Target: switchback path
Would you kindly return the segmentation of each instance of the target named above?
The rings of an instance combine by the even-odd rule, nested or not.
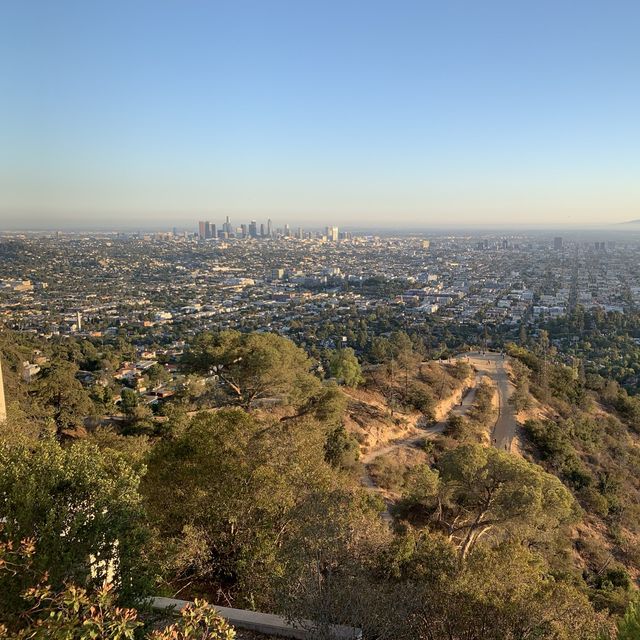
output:
[[[498,417],[491,433],[491,444],[496,447],[507,451],[511,451],[513,441],[516,435],[517,424],[513,408],[509,401],[514,389],[509,379],[508,373],[505,367],[505,358],[501,353],[470,353],[460,356],[460,359],[468,361],[476,370],[476,376],[472,387],[466,392],[462,402],[451,410],[450,414],[462,416],[466,414],[473,405],[477,387],[481,379],[485,376],[491,379],[495,384],[498,394]],[[381,489],[376,484],[368,471],[367,466],[377,458],[400,448],[407,448],[414,447],[426,438],[431,438],[443,432],[446,426],[446,419],[426,428],[419,428],[418,432],[411,435],[369,452],[362,457],[363,467],[362,485],[381,494]],[[389,509],[391,503],[385,499],[386,508],[381,514],[381,518],[390,525],[394,522]]]
[[[447,423],[445,419],[428,427],[420,428],[418,432],[366,453],[361,459],[363,466],[362,484],[373,491],[382,492],[369,473],[367,466],[377,458],[400,448],[409,448],[417,446],[419,442],[427,438],[431,438],[443,432]],[[467,390],[460,404],[456,405],[450,412],[450,414],[462,416],[473,406],[477,386],[481,377],[477,375],[471,388]],[[388,524],[392,524],[393,519],[389,510],[390,505],[389,501],[385,500],[386,506],[380,517]]]

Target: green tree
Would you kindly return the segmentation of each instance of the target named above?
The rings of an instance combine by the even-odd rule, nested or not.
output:
[[[432,392],[428,386],[418,382],[414,382],[409,384],[405,391],[405,402],[424,414],[429,420],[434,421],[435,417],[436,402]]]
[[[585,594],[568,581],[551,577],[549,569],[539,555],[518,543],[504,543],[494,549],[479,547],[471,553],[463,566],[459,565],[455,548],[442,535],[410,529],[390,541],[373,536],[358,544],[351,541],[351,554],[346,565],[337,550],[331,555],[319,555],[323,562],[309,564],[307,572],[289,590],[285,610],[294,619],[333,620],[363,628],[363,636],[391,640],[494,640],[535,638],[539,640],[595,640],[606,623],[605,615],[595,614]],[[310,557],[319,553],[315,547],[308,550]]]
[[[469,434],[470,429],[467,420],[462,416],[451,413],[448,416],[444,432],[444,434],[457,440],[464,440]]]
[[[130,419],[133,415],[135,410],[138,406],[138,394],[134,390],[124,387],[121,392],[121,401],[120,405],[123,413]]]
[[[393,357],[397,359],[409,354],[412,354],[414,350],[414,346],[410,338],[406,332],[402,331],[394,331],[391,335],[389,341]]]
[[[390,358],[392,349],[388,339],[380,336],[374,336],[371,342],[371,346],[369,351],[370,355],[374,362],[380,363],[384,363]]]
[[[154,431],[153,415],[149,406],[143,403],[140,403],[138,394],[133,390],[125,387],[121,392],[121,401],[120,406],[126,418],[127,422],[123,430],[124,434],[129,435],[150,434]]]
[[[272,592],[274,576],[284,571],[278,552],[286,539],[298,535],[302,510],[318,503],[318,495],[330,487],[331,469],[324,461],[326,434],[321,426],[310,417],[285,421],[260,422],[251,414],[237,408],[196,415],[184,430],[173,438],[159,442],[152,452],[142,487],[153,520],[158,526],[164,548],[171,552],[172,557],[168,558],[170,579],[181,585],[191,580],[204,581],[258,602],[268,598]]]
[[[64,449],[56,441],[44,440],[31,445],[0,446],[0,520],[4,525],[5,538],[15,546],[23,539],[34,538],[38,550],[32,558],[32,567],[38,576],[47,572],[53,588],[60,588],[65,581],[100,584],[108,577],[113,578],[124,598],[140,594],[146,585],[146,573],[142,566],[141,554],[145,540],[144,515],[138,490],[139,474],[115,451],[100,451],[94,446],[80,442]],[[0,577],[0,612],[5,615],[14,610],[16,600],[26,587],[23,574]]]
[[[43,369],[41,374],[34,388],[35,397],[44,407],[53,420],[55,425],[57,435],[69,434],[83,426],[84,419],[91,413],[93,406],[87,393],[75,376],[78,370],[76,366],[68,362],[62,361],[55,361]]]
[[[167,382],[170,378],[166,368],[159,364],[155,364],[146,371],[146,375],[148,378],[150,383],[154,386]]]
[[[305,415],[310,414],[324,426],[330,429],[342,424],[348,405],[348,399],[344,392],[333,382],[329,382],[323,386],[322,392],[313,397],[301,411]]]
[[[640,636],[640,601],[635,601],[630,604],[622,619],[619,620],[617,624],[617,632],[615,636],[615,640],[637,640]]]
[[[463,360],[456,360],[453,371],[453,374],[456,379],[460,381],[463,381],[470,377],[473,372],[471,365]]]
[[[571,494],[555,476],[547,473],[540,467],[502,451],[473,444],[460,446],[445,453],[438,462],[439,480],[435,483],[430,479],[431,494],[411,487],[405,497],[405,509],[419,508],[431,517],[434,529],[443,531],[459,550],[460,556],[463,561],[480,540],[492,535],[496,543],[502,540],[505,533],[523,540],[532,540],[576,519],[577,507]]]
[[[346,469],[354,467],[359,458],[359,444],[352,435],[347,432],[344,426],[340,424],[330,431],[325,442],[325,460],[334,467]]]
[[[528,342],[528,338],[527,334],[526,325],[522,320],[519,325],[519,345],[522,347],[526,347]]]
[[[493,550],[479,549],[472,553],[464,567],[459,572],[437,575],[435,580],[402,584],[395,592],[394,605],[404,613],[404,620],[396,622],[398,632],[390,636],[401,640],[415,638],[430,640],[471,639],[494,640],[534,638],[541,640],[595,640],[604,623],[602,617],[595,614],[586,596],[571,584],[550,578],[546,567],[538,556],[517,544],[501,546]]]
[[[351,387],[356,387],[364,381],[360,364],[352,348],[342,348],[332,353],[329,361],[331,373],[339,382]]]
[[[259,400],[267,398],[278,398],[288,403],[299,406],[320,390],[320,381],[311,372],[312,362],[304,351],[289,340],[275,334],[265,333],[242,334],[236,331],[225,331],[217,334],[205,333],[198,336],[185,356],[184,361],[189,370],[202,374],[217,375],[229,401],[249,409]]]

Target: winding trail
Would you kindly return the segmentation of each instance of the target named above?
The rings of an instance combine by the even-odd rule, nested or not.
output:
[[[363,466],[362,484],[373,491],[380,493],[381,489],[375,482],[368,470],[368,465],[380,456],[385,455],[400,448],[410,448],[418,446],[420,442],[442,433],[447,425],[447,420],[442,420],[427,427],[416,427],[418,432],[366,453],[361,459]],[[472,385],[466,392],[461,402],[452,408],[449,414],[461,416],[466,414],[473,405],[477,386],[481,377],[477,374]],[[385,510],[381,512],[381,518],[390,525],[394,522],[389,509],[392,503],[385,499]]]
[[[488,353],[471,353],[465,354],[459,358],[469,362],[476,369],[476,375],[472,386],[466,391],[461,403],[452,408],[449,415],[463,416],[470,410],[474,403],[477,387],[482,378],[486,376],[494,382],[498,393],[498,416],[491,433],[491,445],[510,452],[516,434],[517,424],[513,408],[509,401],[514,389],[505,366],[505,357],[501,353]],[[361,458],[363,466],[362,484],[369,489],[378,493],[383,492],[369,473],[368,466],[377,458],[401,448],[417,447],[420,442],[442,433],[446,426],[448,420],[442,420],[424,429],[416,425],[417,432],[386,445],[368,452]],[[380,514],[382,519],[391,526],[394,521],[390,511],[391,502],[385,498],[385,509]]]

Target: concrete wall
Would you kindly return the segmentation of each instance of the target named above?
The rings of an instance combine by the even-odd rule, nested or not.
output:
[[[303,621],[299,624],[289,622],[281,616],[225,607],[215,606],[221,616],[235,628],[249,630],[271,636],[294,638],[302,640],[307,640],[313,637],[312,629],[316,626],[310,621]],[[337,625],[333,625],[330,629],[331,635],[336,640],[361,640],[362,636],[361,630],[356,628]],[[178,612],[185,606],[192,603],[187,601],[161,597],[152,598],[152,608],[158,610],[170,609],[174,612]]]

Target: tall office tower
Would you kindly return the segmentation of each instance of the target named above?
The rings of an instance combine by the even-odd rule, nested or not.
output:
[[[561,237],[555,237],[554,240],[554,249],[557,250],[562,250],[563,246],[563,238]]]
[[[226,216],[226,220],[224,224],[223,225],[223,229],[226,233],[230,235],[232,232],[232,227],[231,225],[229,216]]]
[[[285,223],[284,228],[284,236],[286,237],[290,237],[291,234],[289,225]]]
[[[241,236],[242,238],[246,238],[247,236],[247,225],[245,224],[241,224]]]
[[[249,236],[252,238],[257,238],[257,224],[255,220],[252,220],[249,225]]]
[[[271,238],[272,236],[272,222],[270,218],[269,218],[267,222],[267,237]]]
[[[206,222],[204,221],[199,221],[198,226],[199,224],[199,234],[198,234],[200,239],[205,239],[206,237]]]
[[[2,372],[2,363],[0,359],[0,423],[6,421],[7,417],[6,405],[5,400],[3,379]]]
[[[205,238],[207,239],[211,238],[211,224],[208,220],[205,224]]]
[[[260,237],[263,238],[265,237],[265,227],[264,223],[261,223],[260,228]]]
[[[302,239],[303,237],[303,232],[301,227],[298,227],[296,233],[296,238],[298,239]]]
[[[211,237],[215,239],[215,238],[219,237],[217,235],[217,227],[215,223],[214,222],[211,226]]]
[[[339,238],[339,230],[337,226],[332,226],[334,227],[328,227],[329,232],[328,233],[328,239],[333,242],[337,242]]]

